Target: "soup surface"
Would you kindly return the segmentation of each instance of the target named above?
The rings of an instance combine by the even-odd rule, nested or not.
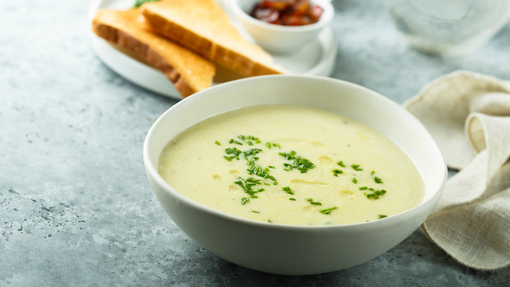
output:
[[[187,197],[204,205],[233,215],[264,222],[300,225],[320,225],[356,223],[374,220],[397,214],[416,206],[423,200],[424,184],[418,170],[404,152],[392,142],[377,132],[355,121],[337,114],[300,106],[272,105],[244,108],[209,118],[185,130],[166,145],[159,158],[159,173],[170,186]]]

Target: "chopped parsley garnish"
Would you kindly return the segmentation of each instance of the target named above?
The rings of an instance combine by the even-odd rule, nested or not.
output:
[[[286,191],[287,193],[293,195],[294,194],[289,186],[285,187],[282,187],[282,190]]]
[[[322,203],[318,202],[314,202],[312,198],[309,198],[305,200],[308,201],[310,204],[315,205],[322,205]]]
[[[253,156],[257,154],[263,150],[259,149],[256,148],[245,151],[241,151],[235,147],[233,148],[229,148],[225,149],[226,154],[230,156],[224,156],[225,160],[231,161],[235,159],[239,160],[239,155],[241,155],[242,154],[245,159],[248,160],[248,156]],[[251,161],[258,160],[258,157],[255,157],[251,159]]]
[[[371,194],[367,194],[365,191],[364,195],[369,199],[373,198],[374,199],[380,199],[378,198],[386,193],[386,191],[384,190],[376,190]]]
[[[275,148],[281,149],[281,147],[279,143],[274,143],[266,142],[265,144],[268,149],[271,149],[273,147],[277,147]]]
[[[357,171],[362,171],[363,169],[358,167],[361,165],[355,164],[354,164],[350,166],[352,167],[352,168]]]
[[[266,220],[270,223],[273,223],[270,219]]]
[[[342,174],[343,172],[343,171],[339,169],[336,169],[332,170],[334,176],[337,177],[338,177],[338,174]]]
[[[254,211],[254,210],[251,212],[259,214],[261,212],[257,211]]]
[[[235,144],[242,145],[244,144],[240,142],[233,139],[232,138],[229,142],[231,144]]]
[[[244,151],[239,150],[235,147],[225,149],[226,154],[224,157],[227,161],[240,160],[241,155],[246,161],[249,168],[245,171],[250,175],[254,175],[272,181],[273,185],[278,185],[277,181],[270,173],[270,169],[275,169],[275,166],[269,166],[265,168],[255,163],[260,159],[258,155],[263,149],[254,148]],[[297,155],[295,150],[288,152],[279,152],[278,154],[284,157],[288,162],[283,164],[285,172],[296,168],[301,173],[306,173],[311,169],[316,167],[314,163],[307,159]],[[261,182],[261,180],[250,177],[246,179],[239,177],[234,183],[240,186],[249,196],[241,198],[241,204],[244,205],[249,202],[251,198],[259,198],[256,194],[264,191],[264,188],[256,187],[258,185],[271,185],[271,182]],[[235,139],[230,139],[229,144],[243,145],[245,143],[250,146],[262,143],[260,139],[251,135],[240,135]],[[369,194],[365,191],[364,195],[369,199],[377,199],[386,193],[386,190],[377,190],[363,186],[358,190],[365,190],[374,192]],[[281,149],[280,144],[276,143],[266,142],[265,145],[268,149],[277,148]],[[370,173],[374,178],[375,183],[382,184],[383,180],[375,175],[375,170]],[[332,210],[337,209],[337,206],[320,210],[324,214],[330,214]],[[322,202],[316,202],[311,198],[305,199],[312,205],[322,206]],[[349,166],[356,171],[363,171],[359,164],[353,164]],[[345,172],[340,169],[333,169],[332,172],[335,177]],[[281,189],[291,195],[295,194],[288,185]],[[338,161],[337,165],[344,168],[347,166],[342,161]],[[354,176],[351,181],[357,185],[358,179]],[[379,219],[387,217],[386,215],[379,215]],[[221,146],[220,141],[215,141],[216,145]],[[296,201],[296,198],[288,198],[292,201]],[[261,213],[257,211],[251,211],[254,213]],[[272,223],[269,218],[268,222]]]
[[[380,215],[379,214],[378,219],[386,218],[388,216],[386,215]]]
[[[245,193],[249,194],[251,198],[259,198],[254,194],[261,192],[265,191],[264,190],[263,188],[257,189],[259,190],[254,190],[253,187],[261,184],[260,180],[257,180],[250,177],[251,178],[246,179],[246,180],[241,177],[238,177],[238,180],[233,182],[236,184],[240,186],[245,192]],[[246,203],[243,197],[243,205]]]
[[[242,135],[240,135],[237,137],[248,144],[248,145],[253,146],[253,142],[257,143],[255,144],[260,144],[261,142],[258,138],[251,135],[246,136]]]
[[[327,208],[319,211],[322,213],[325,214],[330,214],[332,210],[335,210],[339,208],[335,207],[330,207],[332,208]]]
[[[254,149],[252,149],[245,151],[242,152],[245,159],[248,160],[248,156],[253,156],[261,152],[263,150],[256,148]]]
[[[265,168],[263,169],[260,165],[256,165],[254,164],[254,160],[252,157],[252,160],[248,162],[250,166],[247,170],[246,170],[248,174],[252,175],[256,175],[265,179],[269,179],[274,182],[272,183],[275,185],[279,184],[278,183],[277,180],[271,175],[269,173],[269,168]]]
[[[233,161],[231,160],[235,159],[239,160],[239,156],[242,152],[243,151],[239,150],[235,147],[233,148],[229,148],[225,149],[226,154],[231,156],[224,156],[225,159],[229,161]]]
[[[284,169],[285,171],[289,171],[295,168],[299,170],[301,173],[305,173],[310,169],[316,168],[315,167],[315,165],[309,160],[296,155],[296,151],[291,151],[290,153],[280,152],[279,155],[284,156],[286,160],[292,160],[292,164],[284,163]]]

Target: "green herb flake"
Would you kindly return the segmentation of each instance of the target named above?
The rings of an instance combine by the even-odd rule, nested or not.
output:
[[[352,168],[357,171],[362,171],[363,169],[358,167],[361,165],[355,164],[354,164],[350,166],[352,167]]]
[[[239,160],[239,156],[242,152],[235,147],[233,148],[229,148],[225,149],[225,153],[230,156],[224,156],[224,157],[226,160],[231,161],[232,159],[236,159]]]
[[[266,220],[270,223],[273,223],[270,219]]]
[[[379,199],[379,197],[384,195],[387,192],[384,190],[376,190],[371,194],[366,194],[368,193],[363,194],[368,198],[366,199],[375,199],[373,200]]]
[[[339,208],[337,207],[330,207],[332,208],[327,208],[319,211],[322,213],[325,214],[330,214],[332,210],[335,210]]]
[[[262,192],[265,190],[263,188],[257,189],[259,190],[254,190],[253,187],[257,185],[261,185],[261,184],[260,180],[256,180],[252,178],[244,179],[242,177],[238,177],[238,180],[234,181],[234,183],[240,186],[244,191],[246,193],[252,198],[259,198],[254,194]]]
[[[266,142],[265,144],[268,149],[271,149],[271,143],[270,142]]]
[[[275,169],[275,167],[273,166],[268,166],[268,168]]]
[[[378,178],[380,177],[375,176],[374,179],[374,181],[378,184],[382,184],[383,183],[382,179]]]
[[[247,160],[249,160],[248,157],[250,156],[254,156],[261,152],[263,150],[256,148],[255,149],[251,149],[246,151],[240,152],[242,153],[244,158]],[[258,161],[258,157],[254,157],[256,161],[257,159]]]
[[[336,169],[332,170],[334,176],[337,177],[338,177],[338,174],[342,174],[343,172],[343,171],[339,169]]]
[[[246,197],[243,197],[242,199],[242,203],[240,204],[245,205],[248,201],[249,203],[250,198]]]
[[[236,140],[232,139],[228,142],[231,144],[243,145],[244,144]]]
[[[277,185],[277,181],[273,176],[269,174],[270,169],[268,168],[263,168],[259,165],[255,165],[254,162],[255,161],[251,161],[253,162],[247,170],[246,170],[248,174],[252,175],[256,175],[265,179],[269,179],[274,182],[272,183],[275,185]]]
[[[378,219],[386,218],[388,216],[386,215],[380,215],[379,214]]]
[[[286,191],[287,193],[293,195],[294,194],[289,186],[285,186],[287,187],[282,187],[282,190]]]
[[[336,163],[338,164],[337,165],[341,166],[342,167],[346,167],[344,163],[342,162],[344,161],[340,161]]]
[[[312,198],[309,198],[305,200],[308,201],[310,204],[315,205],[322,205],[322,203],[318,202],[314,202]]]
[[[296,151],[291,151],[290,153],[280,152],[279,155],[284,156],[286,160],[291,160],[293,164],[285,163],[284,164],[284,169],[285,171],[289,171],[293,169],[298,169],[301,173],[305,173],[309,170],[315,168],[315,165],[309,160],[296,155]]]
[[[357,179],[353,177],[352,182],[356,184],[358,183],[358,180]]]
[[[159,0],[136,0],[135,4],[134,5],[135,8],[139,7],[146,2],[155,2]]]
[[[289,198],[289,200],[293,201],[297,201],[296,200],[295,198]]]
[[[251,212],[259,214],[261,213],[258,211],[254,211],[254,210]]]
[[[219,141],[215,141],[215,144],[219,146],[221,146],[221,143]]]
[[[366,190],[369,188],[365,186],[364,187],[360,187],[359,190]]]
[[[374,175],[375,173],[375,171],[373,171],[372,170],[371,175]]]
[[[249,146],[253,146],[254,145],[253,142],[257,143],[257,144],[261,142],[258,138],[251,135],[243,136],[245,135],[239,135],[238,138],[239,139],[243,141],[249,145]]]

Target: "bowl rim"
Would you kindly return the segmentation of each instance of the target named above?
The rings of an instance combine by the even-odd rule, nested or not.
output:
[[[197,202],[183,195],[167,183],[159,174],[155,167],[157,165],[150,160],[149,149],[156,130],[165,121],[164,119],[175,110],[190,104],[211,92],[232,85],[238,85],[248,81],[263,81],[267,78],[279,77],[296,78],[312,78],[324,81],[336,82],[359,89],[376,97],[384,101],[388,101],[404,110],[408,114],[420,125],[422,126],[427,136],[433,139],[427,129],[408,111],[400,105],[393,101],[374,91],[359,85],[345,81],[333,78],[319,76],[297,75],[267,75],[242,79],[215,86],[199,92],[180,101],[171,107],[160,116],[158,118],[151,127],[145,139],[143,149],[143,161],[148,177],[152,177],[161,188],[166,192],[170,193],[180,201],[211,216],[217,217],[227,221],[259,228],[282,228],[286,230],[296,230],[300,231],[307,230],[323,229],[327,230],[340,229],[356,229],[367,228],[373,225],[395,220],[400,220],[419,209],[421,209],[433,200],[437,200],[442,194],[448,177],[448,170],[443,156],[434,140],[434,149],[436,149],[442,160],[443,176],[440,184],[429,199],[423,201],[416,206],[400,213],[377,220],[356,223],[333,225],[298,225],[278,223],[271,223],[248,219],[223,212]],[[204,120],[215,115],[211,115],[201,119]]]
[[[297,26],[288,26],[272,24],[254,18],[241,9],[237,2],[240,0],[229,0],[230,6],[233,11],[237,16],[250,23],[258,26],[262,28],[283,32],[293,33],[316,30],[321,28],[325,26],[330,23],[334,16],[334,9],[330,1],[324,0],[309,0],[313,3],[320,6],[325,10],[318,22],[312,24]]]

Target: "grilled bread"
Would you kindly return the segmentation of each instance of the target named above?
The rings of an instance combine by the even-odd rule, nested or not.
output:
[[[232,25],[226,13],[212,0],[166,0],[143,4],[141,12],[155,32],[199,54],[208,59],[245,76],[253,76],[284,73],[282,69],[274,64],[271,56],[258,46],[245,40]]]
[[[110,42],[124,52],[137,59],[163,72],[167,78],[173,82],[176,89],[185,97],[211,86],[215,72],[215,67],[211,62],[192,52],[154,33],[146,28],[145,24],[139,21],[140,9],[131,9],[125,11],[103,10],[99,10],[93,20],[93,31],[100,37]]]

